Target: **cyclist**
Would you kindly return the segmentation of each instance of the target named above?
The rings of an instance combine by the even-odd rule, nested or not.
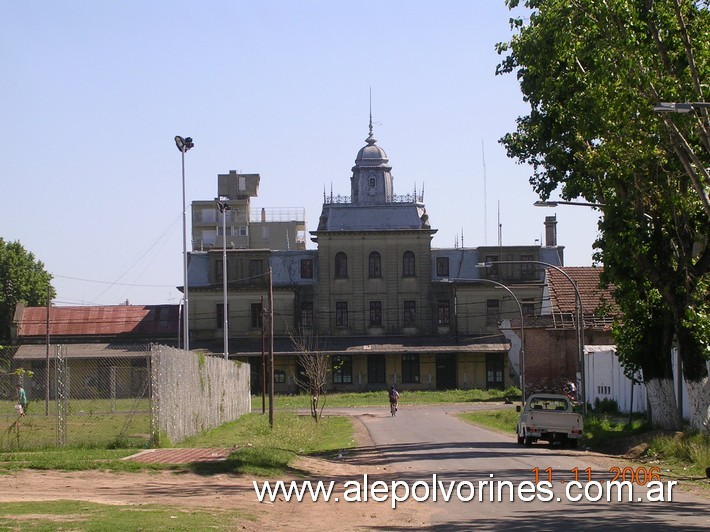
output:
[[[395,384],[392,384],[389,391],[389,399],[391,410],[391,415],[395,417],[398,406],[398,402],[400,395],[396,389]]]

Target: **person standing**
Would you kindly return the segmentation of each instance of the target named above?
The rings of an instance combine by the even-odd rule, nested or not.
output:
[[[396,388],[395,384],[392,384],[389,393],[389,399],[391,410],[391,415],[395,417],[398,407],[398,403],[400,395]]]
[[[26,393],[24,389],[21,384],[17,384],[18,403],[21,407],[20,412],[20,416],[24,416],[26,412],[27,406],[27,398]]]

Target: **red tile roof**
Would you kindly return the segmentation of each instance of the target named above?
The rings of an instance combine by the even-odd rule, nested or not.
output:
[[[603,267],[563,267],[562,269],[576,285],[580,293],[584,315],[601,317],[620,314],[613,297],[613,286],[605,288],[600,287],[600,276],[603,271]],[[576,310],[576,296],[574,288],[568,279],[561,272],[549,267],[546,271],[551,306],[553,313],[567,313],[574,314]]]
[[[124,305],[114,306],[88,306],[81,307],[65,306],[51,307],[49,312],[50,336],[123,336],[152,337],[177,335],[179,328],[179,305],[148,305],[144,306]],[[47,309],[43,307],[28,307],[23,310],[19,319],[17,333],[18,339],[34,337],[46,336]]]

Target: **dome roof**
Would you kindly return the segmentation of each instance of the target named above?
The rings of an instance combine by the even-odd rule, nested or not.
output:
[[[367,139],[366,138],[367,145],[360,149],[357,155],[355,162],[355,166],[374,166],[387,165],[388,159],[386,152],[380,147],[376,145],[376,140],[372,133],[372,125],[370,125],[370,133]]]

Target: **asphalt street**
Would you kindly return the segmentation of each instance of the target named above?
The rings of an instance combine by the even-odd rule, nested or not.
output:
[[[635,464],[581,450],[566,449],[541,443],[529,448],[517,444],[514,436],[483,429],[460,420],[455,414],[478,407],[469,405],[408,406],[403,403],[397,416],[391,418],[388,408],[348,409],[347,414],[357,416],[364,424],[374,443],[390,463],[397,479],[406,481],[410,486],[419,481],[416,493],[421,497],[437,490],[437,500],[421,503],[432,505],[432,527],[441,530],[500,529],[511,530],[593,530],[598,529],[643,530],[710,530],[710,498],[684,491],[682,485],[671,488],[672,501],[648,501],[641,477],[651,467]],[[616,501],[616,495],[607,503],[605,494],[599,501],[584,501],[588,477],[603,486],[627,465],[638,472],[632,500]],[[541,482],[552,480],[548,490],[535,490],[535,469]],[[502,502],[490,501],[492,485],[494,500],[498,497],[498,487],[502,488]],[[595,499],[601,492],[593,484],[588,494]],[[655,494],[668,498],[667,487]],[[517,491],[523,481],[527,481],[522,492]],[[671,479],[661,476],[664,486]],[[450,495],[449,502],[444,501],[447,491]],[[514,501],[508,501],[512,489]],[[579,480],[580,485],[570,483]]]

